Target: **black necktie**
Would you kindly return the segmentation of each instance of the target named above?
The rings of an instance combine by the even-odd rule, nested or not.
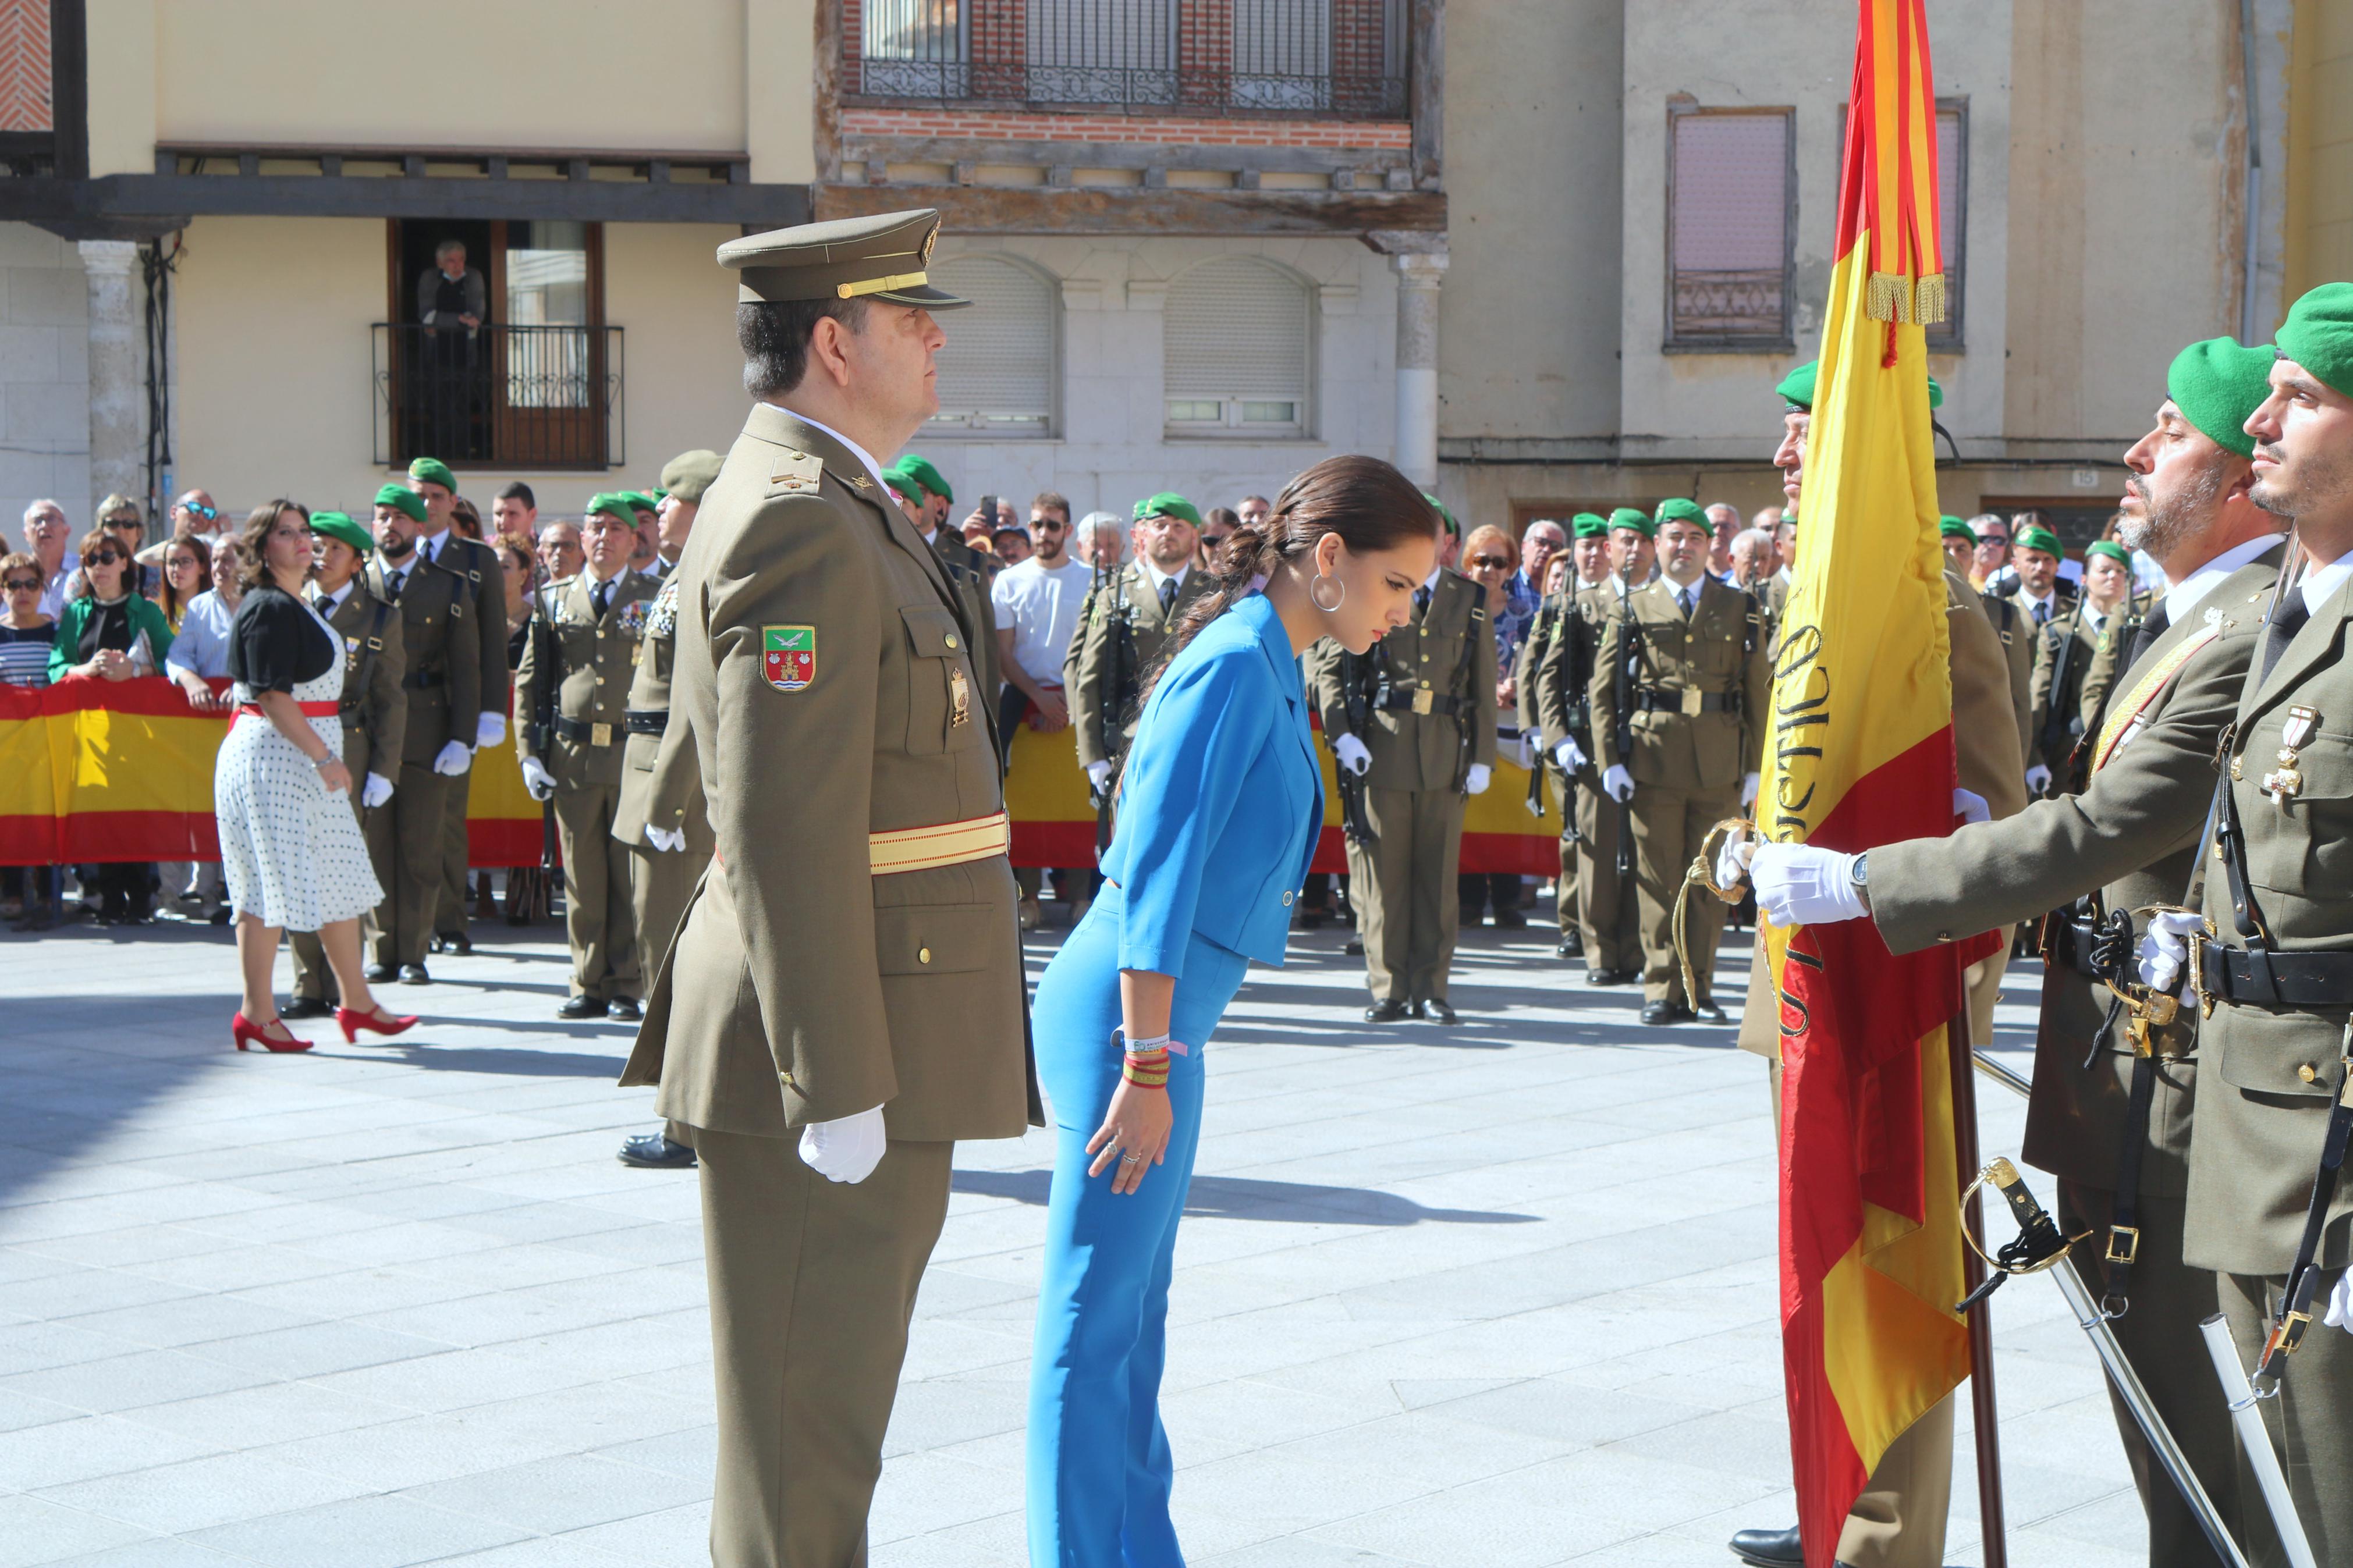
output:
[[[597,583],[592,593],[592,601],[596,616],[600,619],[606,612],[609,600],[611,579]]]
[[[1684,617],[1688,619],[1694,612],[1697,595],[1696,585],[1682,588],[1677,591],[1677,599]]]
[[[408,573],[406,568],[394,571],[387,574],[386,583],[389,598],[396,604],[399,602]]]
[[[2169,625],[2168,601],[2160,599],[2139,625],[2124,667],[2127,670],[2133,668],[2164,634]]]
[[[1159,584],[1158,593],[1159,605],[1165,621],[1171,612],[1178,588],[1177,581],[1172,577],[1163,579]]]
[[[1415,615],[1419,617],[1426,616],[1430,605],[1432,589],[1426,584],[1415,591],[1414,597]]]
[[[2290,590],[2277,607],[2269,626],[2263,658],[2261,679],[2266,677],[2311,616],[2301,591]]]

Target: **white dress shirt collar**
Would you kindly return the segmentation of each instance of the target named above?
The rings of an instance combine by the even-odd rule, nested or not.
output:
[[[874,457],[857,442],[806,413],[787,407],[784,410],[808,426],[828,436],[841,445],[860,460],[884,497],[888,496],[889,487]]]
[[[1155,595],[1159,593],[1163,584],[1173,581],[1180,591],[1190,571],[1190,561],[1184,563],[1173,574],[1163,573],[1145,556],[1139,555],[1138,563],[1146,574],[1148,583]]]
[[[2203,598],[2228,575],[2280,543],[2279,535],[2263,535],[2235,546],[2189,574],[2181,582],[2171,585],[2163,595],[2168,625],[2179,625],[2191,615]]]
[[[2307,613],[2316,614],[2327,601],[2353,576],[2353,552],[2348,552],[2332,562],[2307,574],[2301,586]]]

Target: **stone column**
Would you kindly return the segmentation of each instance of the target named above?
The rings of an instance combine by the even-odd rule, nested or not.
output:
[[[1438,317],[1440,287],[1449,258],[1444,248],[1396,254],[1391,258],[1398,276],[1395,463],[1409,479],[1434,493],[1438,479]]]
[[[90,510],[84,520],[95,521],[97,502],[106,494],[118,491],[141,498],[144,510],[142,409],[144,395],[140,318],[133,281],[138,246],[131,241],[85,240],[78,242],[88,286]],[[146,519],[151,538],[157,536],[157,519]]]

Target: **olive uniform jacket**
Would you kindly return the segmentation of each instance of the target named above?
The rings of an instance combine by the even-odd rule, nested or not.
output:
[[[2125,616],[2122,605],[2095,630],[2088,605],[2080,597],[2043,627],[2034,642],[2030,699],[2030,765],[2038,762],[2061,776],[2085,726],[2081,714],[2084,678],[2098,652],[2102,632]]]
[[[609,581],[607,605],[599,617],[593,599],[597,579],[588,570],[543,591],[543,610],[548,621],[548,635],[527,639],[524,656],[515,673],[518,757],[537,757],[563,791],[621,784],[628,691],[640,649],[648,606],[659,589],[657,580],[625,567]],[[553,723],[547,735],[534,732],[543,686],[554,681]],[[551,647],[553,660],[541,657]]]
[[[398,605],[404,653],[403,681],[406,700],[400,762],[427,768],[449,740],[473,747],[482,702],[482,641],[475,627],[477,606],[472,584],[462,572],[411,555],[406,578],[396,598],[389,588],[390,576],[380,556],[371,562],[364,577],[368,590]],[[500,682],[505,681],[503,615],[499,619],[497,664]]]
[[[2034,802],[2009,821],[1965,826],[1948,837],[1882,846],[1870,853],[1872,916],[1892,952],[1905,952],[2039,916],[2097,888],[2103,912],[2179,903],[2188,887],[2213,787],[2212,758],[2259,639],[2254,623],[2279,563],[2276,551],[2218,584],[2182,624],[2171,626],[2122,679],[2113,729],[2094,740],[2094,772],[2084,794]],[[2131,1056],[2119,1027],[2107,1027],[2111,991],[2063,962],[2046,962],[2037,1051],[2023,1153],[2034,1166],[2094,1188],[2114,1189],[2127,1128]],[[2186,1192],[2195,1063],[2160,1062],[2139,1184],[2144,1194],[2176,1197]],[[2195,1044],[2189,1016],[2161,1036],[2160,1052],[2180,1058]]]
[[[370,772],[396,780],[404,744],[407,703],[403,683],[405,655],[400,612],[371,589],[364,574],[352,583],[327,623],[343,643],[345,654],[343,688],[339,706],[343,728],[343,759],[356,784]]]
[[[993,735],[997,720],[996,695],[1004,680],[991,593],[993,558],[965,542],[953,527],[944,524],[934,532],[930,542],[962,607],[963,616],[979,641],[979,675],[988,710],[987,721]],[[1010,736],[1000,738],[1000,744],[1009,747]],[[886,495],[883,504],[892,504]]]
[[[482,672],[480,712],[508,714],[511,687],[508,665],[502,563],[493,545],[466,537],[452,528],[443,539],[441,564],[467,574],[474,605],[491,607],[478,616],[470,606],[480,645],[479,660]],[[463,737],[471,745],[474,738],[470,731]]]
[[[1064,693],[1074,727],[1080,766],[1117,760],[1132,739],[1139,714],[1135,703],[1144,676],[1159,657],[1173,621],[1198,599],[1216,590],[1214,575],[1189,564],[1166,616],[1150,575],[1140,563],[1131,562],[1109,581],[1092,586],[1082,605],[1079,630],[1067,653],[1063,672]],[[1110,714],[1104,686],[1113,666],[1119,618],[1116,611],[1123,598],[1127,607],[1128,649],[1122,713]]]
[[[2266,674],[2260,674],[2260,651],[2235,708],[2228,785],[2242,835],[2252,899],[2276,951],[2353,951],[2353,600],[2342,586],[2320,605]],[[2342,1089],[2348,1013],[2345,1006],[2272,1008],[2224,1001],[2200,1026],[2205,1087],[2193,1129],[2184,1251],[2190,1264],[2219,1271],[2276,1278],[2293,1267],[2332,1102]],[[2343,1269],[2353,1258],[2353,1183],[2338,1184],[2316,1261],[2325,1269]],[[2240,948],[2224,867],[2206,858],[2203,913],[2224,946]],[[2263,782],[2283,769],[2298,776],[2277,804]]]
[[[2084,664],[2085,674],[2077,700],[2079,732],[2095,731],[2100,722],[2104,702],[2113,689],[2122,663],[2128,655],[2142,624],[2158,602],[2158,596],[2136,592],[2126,608],[2112,615],[2103,627],[2091,658]]]
[[[1621,762],[1636,782],[1685,791],[1737,786],[1746,773],[1759,769],[1767,731],[1771,674],[1764,642],[1763,611],[1752,595],[1703,574],[1694,612],[1686,620],[1671,581],[1662,575],[1609,605],[1588,688],[1596,766],[1602,773]],[[1641,675],[1629,690],[1636,708],[1630,718],[1631,756],[1618,755],[1616,666],[1628,635],[1639,637]]]
[[[2010,690],[2011,709],[2025,767],[2035,760],[2032,729],[2031,690],[2035,637],[2032,623],[2009,597],[1976,592],[1981,609],[1998,635],[2004,654]]]
[[[1535,701],[1543,748],[1548,756],[1564,739],[1574,739],[1590,764],[1596,753],[1592,740],[1589,706],[1591,681],[1597,666],[1602,633],[1616,603],[1609,580],[1598,584],[1578,584],[1561,615],[1540,663],[1535,667]]]
[[[699,859],[709,857],[712,845],[709,817],[704,805],[696,751],[685,726],[668,726],[676,643],[679,573],[673,568],[648,605],[636,667],[628,695],[629,731],[624,745],[620,795],[616,811],[613,837],[636,847],[647,847],[644,828],[649,825],[686,834],[686,851]]]
[[[660,1083],[658,1113],[695,1127],[770,1137],[882,1106],[891,1138],[929,1142],[1019,1135],[1037,1100],[1025,1062],[1026,1016],[1012,871],[1004,853],[1000,776],[971,626],[942,563],[847,447],[782,408],[756,404],[702,505],[680,566],[670,734],[692,738],[716,848],[656,979],[623,1084]],[[999,847],[968,859],[890,836],[952,825]]]
[[[1355,731],[1372,759],[1365,780],[1369,788],[1409,792],[1461,790],[1463,727],[1469,726],[1468,763],[1493,765],[1496,755],[1496,644],[1482,586],[1450,569],[1440,569],[1427,611],[1415,611],[1408,624],[1388,632],[1368,650],[1398,706],[1372,710],[1360,732],[1350,723],[1342,679],[1342,648],[1329,637],[1315,643],[1304,658],[1308,687],[1328,742]]]

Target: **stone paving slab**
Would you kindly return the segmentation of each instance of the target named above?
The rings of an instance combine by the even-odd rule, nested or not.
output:
[[[613,1088],[630,1030],[554,1019],[565,968],[554,928],[478,927],[477,953],[432,961],[437,984],[390,995],[428,1021],[394,1045],[352,1048],[315,1023],[307,1057],[229,1051],[234,958],[223,931],[164,925],[130,937],[87,929],[0,941],[11,998],[0,1026],[0,1564],[528,1567],[705,1563],[713,1433],[699,1213],[691,1173],[630,1171],[612,1157],[622,1136],[650,1126],[650,1093]],[[1718,1028],[1641,1031],[1633,992],[1586,988],[1538,928],[1467,933],[1453,987],[1461,1027],[1363,1026],[1361,970],[1338,928],[1296,935],[1289,968],[1254,972],[1210,1050],[1208,1119],[1178,1259],[1165,1412],[1178,1462],[1178,1525],[1198,1568],[1423,1568],[1728,1563],[1726,1535],[1793,1517],[1774,1291],[1775,1178],[1763,1068]],[[871,1526],[876,1568],[1012,1568],[1023,1562],[1021,1430],[1050,1142],[1036,1133],[959,1149],[950,1215],[923,1292]],[[1996,1300],[2011,1562],[2086,1568],[2143,1561],[2142,1528],[2094,1359],[2047,1284],[2024,1281]],[[2038,977],[2012,975],[1999,1019],[2006,1058],[2023,1066]],[[2022,1108],[1990,1084],[1981,1089],[1986,1151],[2016,1152]],[[1973,1474],[1957,1478],[1949,1561],[1979,1563]],[[1718,996],[1737,1002],[1748,948],[1736,937],[1719,960]]]

